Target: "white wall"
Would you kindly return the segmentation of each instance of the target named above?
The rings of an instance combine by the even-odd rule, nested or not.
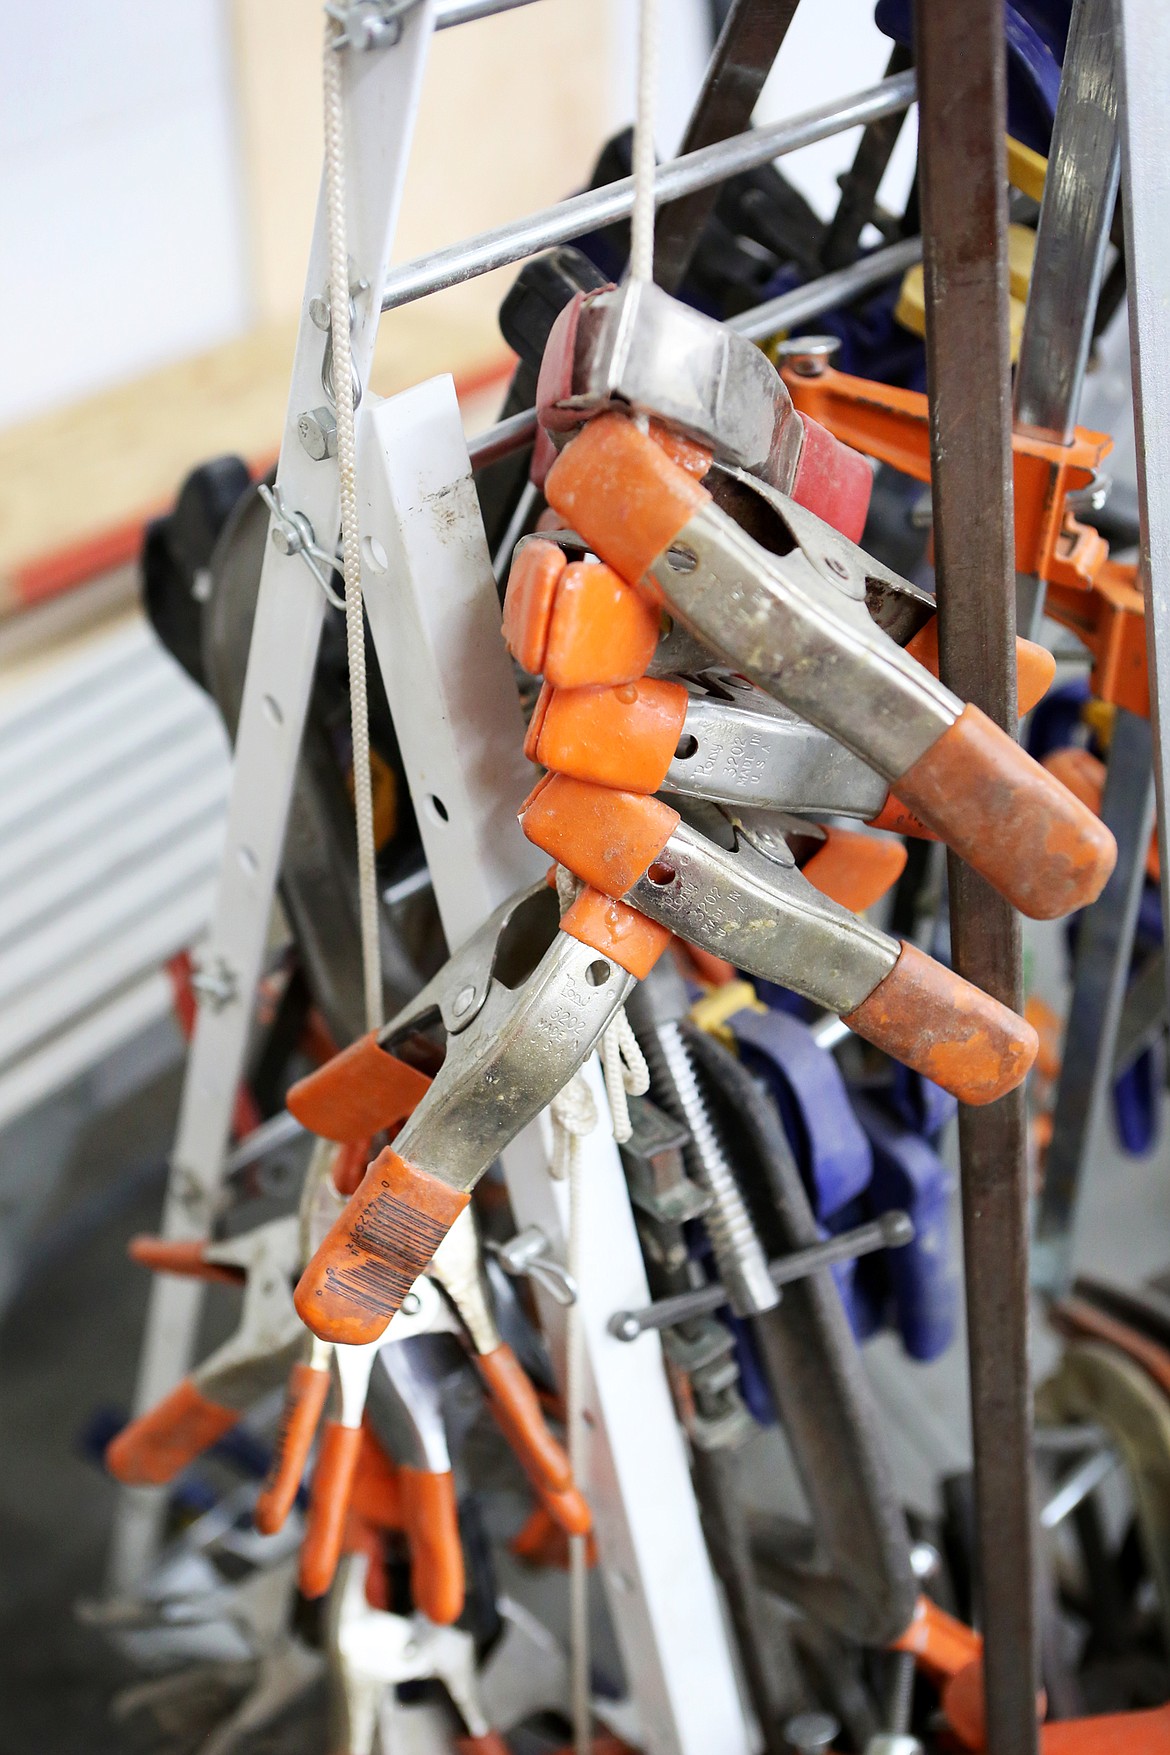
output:
[[[49,10],[35,5],[5,6],[4,96],[0,108],[0,236],[4,241],[6,319],[0,349],[0,424],[10,424],[219,342],[247,327],[249,312],[233,133],[231,76],[224,5],[218,0],[101,0],[58,0]]]

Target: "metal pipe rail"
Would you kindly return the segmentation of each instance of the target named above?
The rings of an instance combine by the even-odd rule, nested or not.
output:
[[[922,259],[922,238],[913,238],[883,247],[846,268],[829,273],[729,319],[725,326],[752,340],[760,340],[780,330],[811,319],[898,275]],[[468,451],[473,469],[481,469],[533,441],[537,422],[536,409],[525,409],[501,421],[469,440]]]
[[[549,208],[485,232],[406,263],[390,273],[384,285],[381,308],[383,313],[509,264],[628,216],[634,205],[634,182],[631,176],[597,190],[587,190]],[[785,122],[740,134],[657,167],[654,200],[657,207],[854,127],[861,126],[908,108],[916,99],[916,81],[911,71],[871,86],[840,103],[823,106]]]

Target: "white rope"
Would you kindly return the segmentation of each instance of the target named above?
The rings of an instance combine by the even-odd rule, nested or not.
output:
[[[634,199],[631,224],[630,278],[649,283],[653,278],[654,230],[655,208],[654,198],[655,164],[654,124],[659,42],[659,0],[641,0],[639,16],[638,67],[633,153]]]
[[[569,1536],[570,1717],[572,1722],[574,1755],[592,1755],[591,1666],[589,1606],[588,1535]],[[585,1491],[586,1465],[586,1430],[584,1400],[584,1341],[579,1289],[577,1298],[568,1310],[566,1325],[566,1433],[572,1478],[581,1491]],[[568,1135],[569,1221],[567,1255],[567,1269],[578,1289],[581,1285],[581,1167],[577,1133]]]
[[[623,1006],[617,1012],[604,1033],[601,1046],[602,1063],[612,1120],[614,1140],[621,1145],[630,1139],[632,1132],[627,1101],[628,1095],[644,1095],[650,1086],[649,1069]]]
[[[332,371],[337,433],[337,450],[349,679],[362,958],[367,1029],[378,1029],[383,1021],[375,842],[369,734],[357,492],[353,370],[351,343],[349,268],[347,245],[344,110],[342,95],[342,56],[333,45],[339,28],[330,20],[326,26],[323,78],[326,188],[329,248]]]

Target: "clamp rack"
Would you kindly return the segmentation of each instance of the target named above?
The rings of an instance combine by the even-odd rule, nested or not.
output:
[[[1015,422],[1068,442],[1074,420],[1113,203],[1120,131],[1132,326],[1152,727],[1119,713],[1104,809],[1123,851],[1117,875],[1090,915],[1079,951],[1067,1075],[1040,1225],[1042,1283],[1053,1289],[1067,1272],[1072,1202],[1106,1089],[1152,802],[1148,774],[1165,797],[1166,753],[1157,712],[1170,667],[1170,505],[1143,463],[1170,439],[1170,378],[1156,325],[1167,300],[1154,220],[1170,208],[1170,155],[1160,150],[1158,70],[1170,64],[1170,19],[1154,0],[1079,0],[1058,112],[1016,392]],[[453,949],[544,862],[520,835],[514,812],[527,789],[520,710],[498,629],[498,600],[470,471],[531,442],[536,412],[520,412],[466,445],[450,379],[438,378],[385,401],[367,392],[358,409],[358,489],[362,520],[364,600],[448,942]],[[925,258],[943,676],[1003,723],[1012,723],[1014,636],[1005,201],[1001,198],[1004,79],[1001,7],[917,0],[924,238],[893,244],[745,315],[734,326],[754,338],[800,323]],[[598,1131],[584,1140],[581,1285],[589,1443],[601,1569],[645,1748],[654,1755],[747,1751],[753,1744],[656,1338],[627,1348],[606,1332],[611,1312],[647,1301],[644,1272],[615,1146]],[[327,395],[326,340],[310,312],[328,282],[325,200],[315,224],[274,495],[280,544],[266,547],[237,739],[227,833],[168,1190],[163,1229],[173,1238],[205,1236],[216,1210],[326,602],[311,554],[333,555],[339,522],[337,471],[302,447],[297,425]],[[1027,1300],[1027,1198],[1021,1101],[1012,1098],[963,1116],[962,1143],[973,1412],[986,1617],[988,1728],[999,1755],[1036,1748]],[[526,3],[522,0],[401,0],[361,10],[382,24],[343,56],[355,380],[366,383],[378,320],[400,306],[628,215],[634,204],[630,178],[391,269],[395,226],[431,33]],[[682,215],[693,230],[721,180],[859,124],[873,162],[917,93],[915,74],[896,63],[883,81],[838,103],[753,131],[749,116],[795,6],[734,0],[678,158],[657,168],[656,204],[678,203],[659,240],[666,279],[678,272]],[[952,869],[953,932],[960,969],[1011,1004],[1019,989],[1018,933],[1010,910],[976,879]],[[154,1283],[136,1402],[147,1407],[175,1384],[193,1353],[200,1284],[163,1278]],[[539,1225],[557,1256],[565,1251],[567,1202],[549,1174],[545,1124],[531,1126],[502,1157],[517,1223]],[[157,1545],[164,1505],[156,1491],[133,1489],[120,1502],[111,1573],[121,1589],[142,1576]],[[563,1370],[564,1311],[537,1291],[546,1335]],[[1170,866],[1160,812],[1164,911]],[[1031,616],[1042,593],[1021,586]],[[947,437],[963,423],[962,458]],[[747,76],[735,56],[750,41]]]

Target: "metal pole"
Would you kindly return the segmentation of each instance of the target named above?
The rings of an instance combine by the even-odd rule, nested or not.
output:
[[[747,129],[757,101],[792,20],[798,0],[733,0],[716,44],[679,148],[682,156]],[[713,185],[669,206],[656,225],[654,279],[669,292],[675,292],[685,276],[704,227],[717,199],[717,188]]]
[[[628,216],[633,211],[634,179],[626,178],[600,189],[587,191],[540,212],[480,234],[402,265],[383,282],[382,311],[387,311],[488,272]],[[659,166],[655,181],[655,199],[659,206],[846,130],[906,109],[915,99],[915,77],[910,72],[882,81],[851,97],[763,129],[751,130]]]
[[[994,0],[915,0],[915,44],[920,80],[920,181],[923,225],[934,513],[942,675],[949,685],[1007,729],[1016,729],[1015,617],[1006,197],[1003,169],[1005,86],[1003,7]],[[988,1107],[959,1111],[978,1554],[985,1625],[986,1744],[998,1755],[1034,1755],[1037,1748],[1031,1399],[1028,1323],[1026,1117],[1022,1089]],[[953,855],[949,860],[952,947],[959,972],[1016,1010],[1023,1006],[1020,923],[1010,905]]]
[[[1170,504],[1164,482],[1165,459],[1170,452],[1170,349],[1167,344],[1167,311],[1170,306],[1170,274],[1166,260],[1165,229],[1170,209],[1170,123],[1166,102],[1166,71],[1170,64],[1170,11],[1161,0],[1116,0],[1122,104],[1122,177],[1134,399],[1141,558],[1151,705],[1153,770],[1156,790],[1163,922],[1170,922],[1170,757],[1164,713],[1170,700]]]

